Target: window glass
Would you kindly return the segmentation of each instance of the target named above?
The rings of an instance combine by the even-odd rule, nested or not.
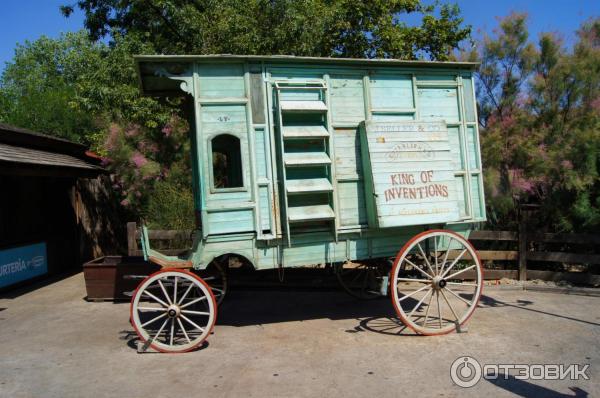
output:
[[[212,152],[213,182],[214,188],[220,189],[225,188],[236,188],[243,187],[243,179],[241,155],[239,138],[228,134],[223,134],[212,139]]]

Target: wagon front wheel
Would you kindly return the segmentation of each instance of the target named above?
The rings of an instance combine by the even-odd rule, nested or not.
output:
[[[391,297],[395,311],[405,325],[417,333],[425,335],[434,335],[445,334],[455,330],[460,331],[461,326],[468,320],[477,306],[482,291],[483,269],[475,249],[465,238],[455,232],[443,230],[431,230],[416,235],[399,252],[395,260],[390,277]]]
[[[217,310],[217,304],[210,287],[199,277],[187,271],[179,270],[167,270],[154,273],[144,280],[137,288],[132,298],[131,307],[131,320],[134,328],[141,341],[148,346],[158,351],[165,352],[185,352],[193,350],[201,345],[212,331],[216,320]]]

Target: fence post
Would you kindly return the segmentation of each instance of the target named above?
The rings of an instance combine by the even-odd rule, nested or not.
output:
[[[127,237],[128,255],[130,256],[134,256],[136,255],[138,250],[136,237],[137,227],[136,222],[128,222],[127,225]]]
[[[519,221],[518,242],[518,248],[519,270],[519,281],[527,281],[527,226],[526,219],[524,212],[521,208],[520,213]]]

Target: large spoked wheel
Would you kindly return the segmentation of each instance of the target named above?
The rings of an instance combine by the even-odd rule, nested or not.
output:
[[[480,259],[472,245],[463,237],[451,231],[441,230],[431,230],[415,235],[399,252],[394,263],[390,277],[391,296],[393,305],[398,316],[405,325],[417,333],[425,335],[434,335],[445,334],[455,330],[460,331],[460,327],[468,320],[477,306],[482,291],[483,271]]]
[[[187,271],[179,270],[167,270],[154,273],[144,280],[138,287],[133,296],[131,304],[131,320],[134,328],[141,341],[157,351],[173,353],[190,351],[201,345],[211,332],[215,324],[217,312],[217,304],[210,287],[199,277]]]
[[[371,300],[382,296],[381,289],[382,278],[387,275],[389,268],[389,264],[386,271],[385,265],[369,263],[356,263],[348,262],[336,265],[335,272],[338,281],[345,291],[354,297],[363,300]]]

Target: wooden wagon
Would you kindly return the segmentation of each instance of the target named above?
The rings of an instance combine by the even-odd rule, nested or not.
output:
[[[474,63],[320,58],[283,56],[216,56],[137,56],[141,86],[145,94],[155,96],[188,95],[190,107],[191,144],[197,229],[188,257],[165,256],[150,247],[146,228],[141,232],[144,256],[164,268],[142,281],[132,298],[131,320],[141,340],[156,351],[181,352],[197,348],[212,331],[217,315],[217,305],[226,293],[225,272],[228,259],[236,258],[257,270],[323,264],[332,266],[347,291],[363,299],[389,294],[398,317],[416,333],[428,335],[443,334],[459,329],[475,310],[482,290],[482,265],[467,237],[475,224],[486,220],[473,77]]]

